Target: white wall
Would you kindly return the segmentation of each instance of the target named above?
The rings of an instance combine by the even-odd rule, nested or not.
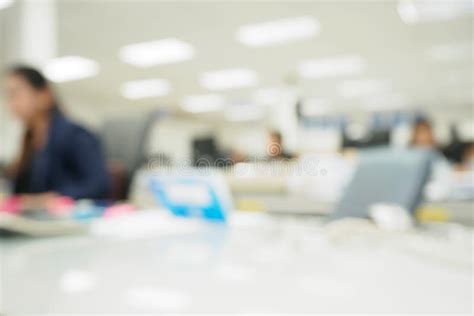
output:
[[[19,149],[22,132],[22,128],[19,122],[12,117],[5,105],[0,102],[0,163],[6,163],[12,161],[16,155]]]
[[[214,133],[214,129],[210,126],[201,122],[194,122],[187,119],[171,118],[165,118],[165,119],[157,121],[152,128],[151,132],[150,141],[146,151],[150,154],[155,154],[159,153],[164,154],[170,158],[174,164],[181,165],[190,165],[191,163],[192,155],[191,146],[193,138],[206,136]]]

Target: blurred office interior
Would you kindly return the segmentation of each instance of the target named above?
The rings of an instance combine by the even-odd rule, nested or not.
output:
[[[329,3],[325,2],[269,3],[164,2],[100,1],[96,3],[85,1],[18,1],[2,11],[2,66],[21,61],[35,65],[44,65],[56,58],[75,56],[91,61],[81,67],[79,61],[71,60],[51,71],[50,76],[67,112],[73,117],[94,129],[100,129],[104,122],[111,119],[146,115],[157,110],[170,111],[170,117],[157,128],[146,151],[148,155],[163,153],[175,162],[190,159],[192,138],[212,135],[222,149],[237,149],[246,155],[265,156],[266,130],[277,129],[283,133],[285,145],[294,153],[341,151],[343,143],[343,127],[348,131],[348,137],[358,137],[375,127],[391,131],[390,144],[404,146],[409,143],[409,132],[401,131],[416,115],[425,115],[433,122],[437,140],[442,147],[450,144],[455,136],[467,141],[471,138],[472,46],[472,19],[469,2],[458,1],[454,4],[439,3],[437,8],[431,10],[429,1],[419,3],[388,1],[381,2]],[[161,57],[155,58],[123,53],[127,45],[169,39],[164,45],[169,54],[177,54],[177,58]],[[246,33],[242,27],[289,18],[290,28],[287,35],[271,35],[269,39]],[[3,161],[7,161],[15,155],[17,129],[13,128],[6,109],[2,106],[2,139],[6,142],[1,153]],[[205,81],[205,73],[231,69],[242,71],[227,76],[221,84]],[[162,81],[141,85],[125,85],[130,82],[157,79]],[[298,121],[295,107],[298,102],[303,104],[302,120]],[[74,67],[82,68],[81,73],[67,76]],[[291,18],[296,18],[295,26],[291,29]],[[203,95],[213,95],[206,98],[196,98]]]
[[[163,209],[149,189],[149,178],[163,173],[181,176],[205,167],[224,179],[223,185],[230,192],[233,212],[251,216],[238,220],[239,238],[232,235],[220,255],[207,248],[220,248],[221,232],[198,235],[196,243],[189,244],[183,231],[194,231],[198,228],[171,224],[177,239],[162,249],[160,270],[154,274],[152,260],[138,257],[156,251],[149,236],[134,246],[128,239],[94,246],[89,239],[0,240],[5,249],[6,273],[0,312],[86,312],[187,311],[210,312],[472,312],[472,202],[474,198],[473,36],[473,4],[470,0],[446,1],[410,0],[368,1],[160,1],[0,0],[0,68],[5,71],[16,63],[37,67],[49,80],[65,114],[94,133],[102,143],[111,183],[109,201],[124,203],[137,210]],[[366,223],[327,232],[319,221],[333,214],[358,170],[360,156],[372,150],[387,150],[395,166],[398,153],[417,147],[414,134],[417,126],[433,136],[428,145],[436,156],[415,208],[409,211],[413,221],[438,224],[422,244],[420,237],[411,231],[405,235],[390,238]],[[5,98],[0,98],[0,166],[7,167],[18,156],[24,126],[12,115]],[[155,286],[128,289],[127,299],[115,306],[107,294],[97,302],[87,294],[116,290],[147,276]],[[182,278],[203,282],[210,272],[208,257],[221,256],[215,270],[223,279],[209,281],[208,292],[186,287]],[[356,288],[379,273],[385,259],[399,265],[386,268],[394,274],[381,277],[380,293],[370,284],[363,299]],[[12,280],[22,275],[45,282],[58,299],[49,298],[23,280],[19,286]],[[63,293],[78,293],[89,303],[80,307]],[[102,265],[113,265],[101,251],[108,251],[114,260],[130,260],[109,270]],[[55,261],[47,252],[53,246],[60,259],[57,270],[46,265]],[[385,184],[382,172],[366,186],[383,188]],[[27,268],[21,258],[37,259],[41,265]],[[24,291],[32,309],[22,306],[19,294]],[[192,276],[184,262],[194,262],[198,269]],[[330,279],[332,261],[341,278]],[[337,242],[334,249],[322,243],[323,237]],[[314,296],[326,299],[321,305],[311,303]],[[312,256],[311,244],[319,245],[318,256]],[[132,235],[151,227],[129,229]],[[142,274],[126,278],[136,267]],[[114,231],[128,232],[123,222]],[[246,282],[245,277],[258,279],[258,285]],[[427,295],[414,299],[416,288]],[[400,280],[415,279],[411,287]],[[325,274],[311,271],[312,263]],[[435,290],[445,279],[447,288]],[[114,281],[102,286],[100,278]],[[258,263],[251,263],[258,248]],[[352,262],[349,269],[340,262]],[[56,289],[55,276],[62,285]],[[336,302],[345,299],[345,308]],[[273,306],[271,297],[280,299]],[[269,292],[270,298],[257,291]]]

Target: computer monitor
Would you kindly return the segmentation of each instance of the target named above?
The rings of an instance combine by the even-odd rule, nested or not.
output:
[[[366,148],[384,146],[388,146],[390,143],[390,130],[371,130],[366,136],[361,139],[352,139],[348,136],[346,131],[343,132],[343,148],[351,147],[358,148]]]
[[[219,152],[216,145],[214,137],[207,137],[205,138],[194,139],[192,144],[193,152],[193,165],[197,167],[202,166],[212,166],[216,160],[220,157]]]
[[[193,167],[226,167],[231,164],[231,160],[226,158],[228,157],[220,151],[217,145],[214,137],[207,137],[203,138],[194,139],[192,144],[193,152]]]

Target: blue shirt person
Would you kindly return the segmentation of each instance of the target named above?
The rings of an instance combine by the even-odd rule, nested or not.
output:
[[[106,165],[100,144],[96,136],[79,125],[66,118],[58,106],[49,83],[40,72],[32,68],[24,66],[18,66],[11,69],[6,78],[5,85],[5,92],[8,104],[12,111],[25,125],[25,131],[22,142],[19,156],[8,170],[14,184],[15,193],[20,194],[27,200],[34,200],[41,203],[46,203],[48,199],[55,195],[62,195],[77,199],[101,199],[107,196],[109,188],[109,180]]]

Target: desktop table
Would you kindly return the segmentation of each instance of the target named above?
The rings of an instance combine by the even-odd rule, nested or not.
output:
[[[456,224],[446,224],[419,228],[414,231],[400,233],[380,231],[366,221],[348,221],[324,225],[318,216],[290,216],[243,212],[234,214],[227,225],[174,218],[161,211],[142,211],[129,216],[93,224],[88,235],[36,239],[16,238],[0,239],[1,262],[0,315],[90,313],[98,314],[180,312],[294,313],[299,312],[383,313],[392,312],[468,313],[472,311],[472,229]]]

